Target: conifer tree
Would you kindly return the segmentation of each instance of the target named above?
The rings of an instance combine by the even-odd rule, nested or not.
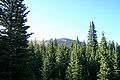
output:
[[[97,78],[97,67],[96,69],[97,65],[96,53],[98,46],[97,40],[97,36],[96,32],[98,31],[95,30],[95,26],[93,22],[92,20],[92,26],[90,21],[90,28],[88,32],[88,38],[86,50],[87,62],[87,67],[88,71],[89,79],[94,80],[98,79]]]
[[[50,80],[51,79],[50,72],[50,67],[49,69],[50,62],[48,57],[49,56],[45,57],[45,60],[44,58],[42,69],[41,68],[40,72],[41,70],[42,80]]]
[[[40,52],[42,56],[42,62],[43,62],[46,56],[46,49],[44,39],[40,45]]]
[[[32,39],[29,44],[28,49],[30,49],[30,53],[34,54],[34,45]]]
[[[120,52],[118,43],[117,42],[115,48],[114,61],[114,75],[112,75],[114,80],[119,80],[120,78],[120,62],[119,64],[120,58]]]
[[[40,51],[39,44],[38,44],[36,39],[35,38],[34,45],[34,62],[32,63],[34,66],[33,72],[34,72],[37,79],[40,80],[41,78],[41,72],[40,72],[42,64],[42,55]]]
[[[78,53],[77,49],[77,45],[75,42],[74,47],[74,48],[71,54],[70,58],[70,62],[67,68],[66,73],[66,79],[71,80],[81,80],[82,78],[81,71],[82,67],[79,63]]]
[[[48,57],[50,63],[49,64],[51,65],[48,65],[49,71],[50,80],[51,79],[55,79],[56,76],[52,74],[55,74],[56,72],[55,68],[56,58],[53,45],[53,40],[52,38],[48,44],[47,43],[46,50],[46,57]],[[43,65],[44,65],[44,64],[43,63]]]
[[[83,66],[82,73],[82,79],[84,80],[88,80],[89,78],[87,71],[87,63],[86,50],[86,46],[85,41],[83,41],[81,47],[80,48],[81,60],[82,68]]]
[[[34,76],[28,64],[27,64],[29,61],[29,57],[27,47],[28,47],[27,42],[28,44],[28,40],[27,40],[31,34],[27,34],[27,31],[26,31],[29,27],[30,26],[25,26],[25,22],[27,22],[26,16],[30,12],[25,10],[27,10],[27,8],[23,2],[25,0],[1,0],[0,2],[0,6],[3,6],[0,9],[0,19],[1,25],[5,28],[4,30],[0,32],[2,35],[0,36],[0,40],[2,40],[2,43],[0,43],[2,45],[4,45],[3,49],[0,53],[2,52],[2,55],[4,55],[8,57],[4,57],[5,61],[2,62],[7,63],[4,65],[3,63],[3,66],[7,66],[5,68],[1,67],[2,71],[0,71],[2,75],[1,80],[5,78],[5,79],[12,80],[34,80]],[[5,45],[7,45],[6,47]],[[5,71],[5,75],[4,73]]]
[[[55,39],[53,42],[54,52],[56,53],[58,46],[58,44],[56,38]]]
[[[99,70],[98,76],[100,80],[109,80],[108,77],[108,69],[109,71],[108,66],[108,61],[107,60],[109,56],[108,57],[107,44],[106,39],[104,35],[104,33],[102,33],[102,38],[100,46],[100,48],[99,52],[100,50],[99,55],[100,53],[100,58],[101,58],[99,62],[100,64],[100,72]]]
[[[111,41],[109,41],[108,50],[108,60],[107,58],[108,66],[109,71],[108,69],[109,76],[108,74],[108,79],[113,80],[114,79],[113,74],[114,76],[114,60],[115,56],[114,58],[115,52],[115,45],[113,41],[112,40],[112,44]]]
[[[59,45],[56,55],[56,66],[57,76],[57,80],[64,80],[65,78],[66,64],[67,66],[65,56],[68,56],[66,55],[65,55],[64,46],[62,44],[60,47]]]
[[[98,48],[98,46],[97,42],[98,44],[97,40],[97,36],[96,32],[98,31],[95,30],[95,26],[93,22],[92,20],[92,26],[90,21],[90,28],[88,32],[88,43],[87,44],[89,48],[88,56],[89,54],[91,59],[91,57],[95,57],[97,48]]]

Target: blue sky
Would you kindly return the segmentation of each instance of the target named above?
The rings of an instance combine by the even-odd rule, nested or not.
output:
[[[25,3],[28,8],[29,11],[30,9],[30,13],[28,15],[28,21],[26,24],[31,26],[31,28],[27,31],[30,32],[34,32],[34,34],[29,38],[34,40],[35,38],[38,40],[46,40],[52,38],[65,38],[76,39],[77,35],[78,36],[80,41],[87,40],[88,33],[89,27],[91,21],[94,21],[95,27],[97,31],[98,42],[99,41],[101,40],[101,34],[103,30],[105,33],[105,35],[108,41],[110,40],[114,40],[116,42],[120,43],[120,4],[119,6],[120,0],[25,0]]]

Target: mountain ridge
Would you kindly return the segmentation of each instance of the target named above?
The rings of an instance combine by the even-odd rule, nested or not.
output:
[[[66,38],[59,38],[57,39],[56,40],[59,46],[60,45],[67,43],[65,44],[67,45],[71,45],[73,41],[74,44],[74,41],[77,41],[72,39]],[[50,40],[50,39],[49,40],[45,40],[44,42],[46,46],[49,42]],[[42,44],[43,41],[41,41],[37,40],[38,45],[39,44]],[[55,40],[54,38],[53,40]],[[52,39],[52,38],[51,37],[51,39]]]

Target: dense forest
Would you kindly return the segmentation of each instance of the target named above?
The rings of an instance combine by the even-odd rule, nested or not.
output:
[[[51,39],[47,45],[45,45],[44,41],[40,44],[38,44],[36,40],[34,41],[28,41],[28,39],[32,33],[28,34],[26,30],[31,26],[26,26],[25,23],[27,22],[27,18],[26,18],[29,11],[27,11],[27,7],[23,3],[24,0],[1,0],[0,3],[0,14],[0,27],[4,27],[5,28],[0,28],[0,80],[120,80],[120,46],[118,43],[114,43],[114,41],[111,41],[107,42],[104,32],[102,32],[102,36],[101,41],[102,42],[98,43],[97,38],[97,31],[95,30],[95,26],[93,20],[90,24],[88,34],[88,39],[86,43],[84,42],[86,41],[80,42],[78,38],[70,45],[69,46],[65,44],[61,45],[58,45],[56,39],[55,40]]]

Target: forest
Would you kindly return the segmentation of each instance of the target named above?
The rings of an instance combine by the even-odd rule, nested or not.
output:
[[[34,41],[28,41],[28,39],[32,34],[33,33],[28,34],[26,30],[30,28],[30,26],[26,26],[25,24],[27,21],[27,14],[31,11],[27,11],[27,7],[23,3],[24,0],[0,0],[0,10],[0,80],[120,80],[120,46],[119,44],[112,41],[107,42],[104,32],[102,32],[102,36],[100,44],[97,40],[97,31],[95,30],[95,26],[93,20],[90,24],[88,34],[88,38],[87,42],[84,41],[80,42],[78,38],[70,45],[62,44],[63,45],[58,45],[56,39],[51,39],[47,45],[46,46],[43,39],[42,44],[38,44],[36,40]]]

